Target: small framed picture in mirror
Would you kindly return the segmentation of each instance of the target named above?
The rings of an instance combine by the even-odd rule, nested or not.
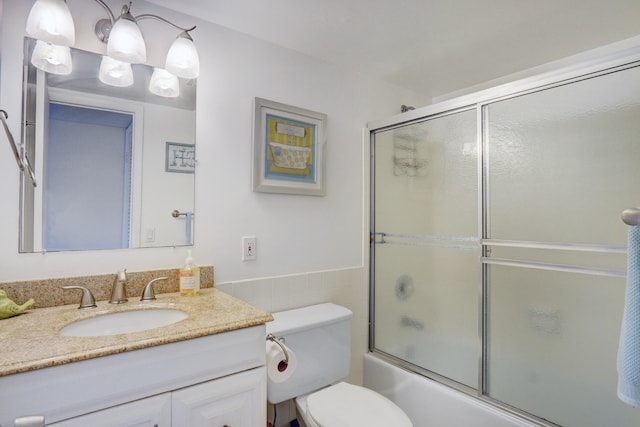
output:
[[[165,168],[166,172],[177,173],[194,173],[195,169],[195,144],[186,144],[174,142],[166,142]]]

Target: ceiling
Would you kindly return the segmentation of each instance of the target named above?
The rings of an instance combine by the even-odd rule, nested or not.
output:
[[[438,96],[640,34],[640,0],[180,0],[148,0],[153,3],[188,14],[314,57],[355,70],[431,97]]]

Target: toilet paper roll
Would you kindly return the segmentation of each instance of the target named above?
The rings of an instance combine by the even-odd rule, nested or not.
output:
[[[275,383],[280,383],[289,379],[296,369],[297,365],[297,361],[295,353],[288,347],[283,344],[287,352],[288,358],[288,363],[285,363],[285,356],[279,345],[272,341],[266,341],[266,365],[268,378]]]

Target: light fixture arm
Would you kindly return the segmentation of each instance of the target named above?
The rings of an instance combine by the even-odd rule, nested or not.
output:
[[[103,0],[93,0],[103,7],[109,16],[109,19],[104,18],[97,21],[94,29],[95,33],[99,40],[106,43],[108,39],[111,30],[115,22],[119,17],[123,17],[137,22],[144,19],[155,19],[164,22],[183,32],[180,35],[189,39],[192,40],[189,32],[194,30],[196,26],[189,28],[181,27],[165,18],[154,14],[143,14],[136,16],[131,15],[130,11],[132,3],[123,5],[121,14],[118,18]]]
[[[168,20],[167,19],[157,15],[151,14],[140,14],[142,15],[135,16],[133,20],[138,21],[144,19],[155,19],[164,22],[185,33],[188,35],[189,32],[194,30],[196,28],[195,24],[192,28],[187,28],[181,27]]]
[[[94,0],[103,7],[109,16],[111,24],[112,24],[115,22],[116,18],[113,12],[103,0]]]

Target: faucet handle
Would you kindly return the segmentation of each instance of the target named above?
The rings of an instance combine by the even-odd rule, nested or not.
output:
[[[80,286],[65,286],[61,289],[78,289],[82,290],[82,297],[80,302],[79,309],[93,308],[97,307],[94,297],[90,290],[84,287]]]
[[[128,277],[127,273],[126,268],[119,269],[116,274],[118,275],[117,276],[116,280],[121,282],[125,282],[128,281]]]
[[[152,280],[147,283],[143,291],[140,301],[151,301],[156,300],[155,294],[154,292],[153,285],[156,281],[165,280],[169,278],[167,277],[160,277]]]

